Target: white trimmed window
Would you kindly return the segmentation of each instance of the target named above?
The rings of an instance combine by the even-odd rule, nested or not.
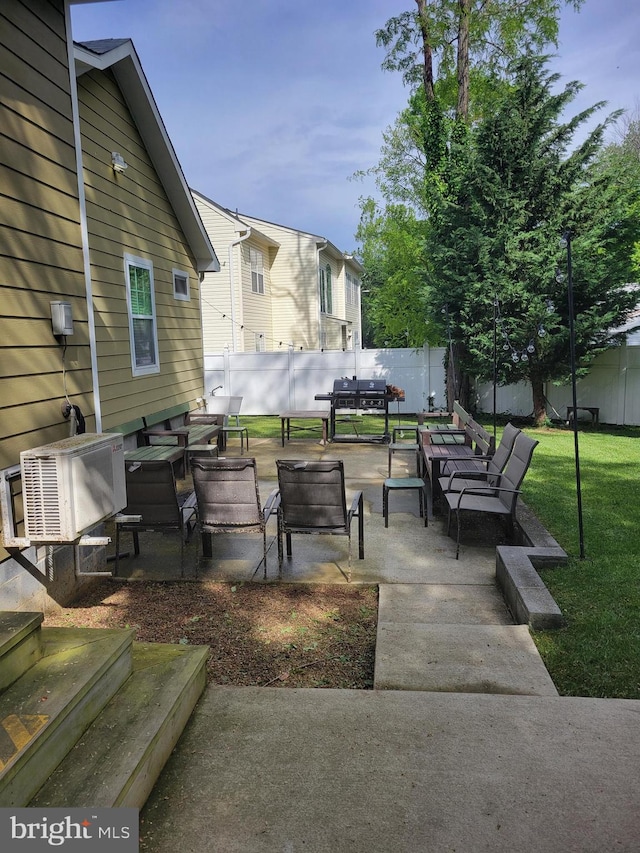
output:
[[[346,273],[346,305],[358,305],[358,289],[360,284],[359,280],[348,271]]]
[[[124,258],[131,351],[132,371],[134,376],[156,373],[160,371],[158,348],[154,286],[153,265],[149,260],[125,254]]]
[[[320,303],[320,309],[322,313],[332,314],[332,273],[330,265],[327,263],[325,267],[319,269]]]
[[[255,335],[255,352],[262,352],[266,351],[266,337],[264,333],[260,333],[256,332]]]
[[[178,300],[189,301],[190,299],[190,293],[189,274],[183,270],[173,269],[172,271],[174,298]]]
[[[264,271],[263,256],[262,252],[253,248],[250,248],[251,282],[251,288],[253,293],[264,294]]]

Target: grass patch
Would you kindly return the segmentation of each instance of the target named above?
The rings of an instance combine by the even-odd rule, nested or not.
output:
[[[579,444],[585,559],[580,559],[573,431],[558,429],[526,430],[539,440],[523,490],[523,498],[571,557],[567,567],[540,571],[541,576],[568,621],[568,627],[557,631],[533,632],[533,638],[561,695],[640,699],[640,581],[638,563],[640,540],[637,516],[640,493],[640,433],[638,429],[601,428],[579,432]]]

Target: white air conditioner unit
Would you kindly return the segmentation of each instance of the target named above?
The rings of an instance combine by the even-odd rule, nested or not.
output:
[[[20,453],[25,534],[25,538],[35,543],[74,542],[85,531],[124,508],[127,502],[122,434],[81,434]]]

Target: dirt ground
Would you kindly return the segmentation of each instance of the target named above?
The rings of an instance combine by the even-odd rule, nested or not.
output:
[[[100,582],[86,595],[75,603],[46,618],[44,626],[111,627],[134,627],[137,641],[187,644],[209,646],[208,683],[242,686],[315,687],[372,689],[373,683],[378,597],[377,587],[309,584],[218,583],[203,581],[192,583],[117,583],[107,580]]]

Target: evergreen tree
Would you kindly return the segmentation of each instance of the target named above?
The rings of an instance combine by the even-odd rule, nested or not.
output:
[[[578,10],[583,0],[454,0],[415,0],[415,7],[389,19],[376,33],[377,44],[387,49],[383,69],[401,72],[411,93],[407,107],[385,134],[380,162],[367,173],[376,176],[377,185],[387,206],[379,215],[397,219],[398,205],[404,205],[408,218],[423,219],[423,231],[434,219],[449,195],[453,152],[460,157],[460,149],[467,137],[470,124],[490,112],[505,83],[504,70],[508,62],[528,48],[540,49],[557,43],[559,11],[566,4]],[[378,300],[385,296],[384,312],[393,305],[395,295],[402,297],[402,265],[396,268],[396,278],[387,294],[383,281],[368,303],[375,309]],[[451,404],[453,385],[468,387],[459,377],[454,381],[448,379],[448,396]],[[401,298],[395,306],[395,314],[403,310],[407,301]],[[369,199],[362,201],[364,220]],[[409,340],[410,345],[420,345],[425,341]],[[463,360],[456,356],[449,368]],[[420,324],[406,323],[416,330]],[[462,394],[463,405],[469,403]],[[456,344],[449,351],[456,353]]]
[[[633,243],[640,230],[637,184],[621,188],[614,169],[597,160],[606,126],[617,116],[611,116],[596,127],[574,151],[567,151],[577,130],[603,105],[597,104],[564,123],[559,119],[582,85],[570,82],[560,93],[553,93],[559,77],[546,71],[546,58],[526,57],[513,65],[512,82],[494,113],[472,129],[469,143],[456,153],[451,195],[432,222],[426,246],[432,262],[428,291],[432,315],[444,322],[443,307],[462,370],[481,379],[492,379],[494,359],[493,316],[497,315],[499,383],[527,380],[532,386],[534,421],[541,422],[546,416],[545,381],[567,382],[570,371],[569,326],[566,280],[556,270],[564,271],[567,257],[558,240],[567,229],[571,230],[577,361],[583,373],[596,355],[617,342],[612,330],[625,322],[638,297],[625,286],[632,276],[631,259]]]

